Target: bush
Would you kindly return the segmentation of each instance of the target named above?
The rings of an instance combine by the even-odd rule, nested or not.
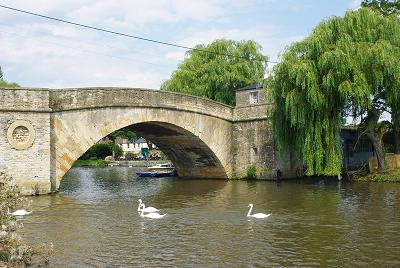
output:
[[[250,165],[249,167],[248,165],[247,172],[247,177],[245,178],[250,179],[255,179],[257,176],[257,170],[255,166],[254,165]]]
[[[134,160],[135,156],[132,152],[127,152],[125,155],[126,160]]]
[[[111,154],[114,153],[114,155],[115,159],[119,159],[123,154],[122,148],[118,145],[116,145],[110,144],[112,148],[112,150]]]
[[[79,158],[80,160],[99,159],[103,159],[107,156],[112,155],[112,143],[108,144],[100,143],[99,144],[95,144],[90,148]]]
[[[10,258],[10,253],[6,251],[0,251],[0,262],[8,262]]]
[[[11,178],[5,173],[0,171],[0,227],[1,225],[0,234],[0,267],[31,265],[34,264],[38,266],[42,263],[47,264],[52,251],[52,245],[49,246],[45,244],[38,246],[29,246],[24,244],[17,232],[17,230],[23,227],[9,212],[17,209],[23,208],[27,209],[29,206],[29,202],[26,197],[21,196],[17,187]]]

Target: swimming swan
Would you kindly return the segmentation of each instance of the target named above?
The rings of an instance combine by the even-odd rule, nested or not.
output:
[[[154,219],[158,219],[164,217],[166,215],[168,214],[166,213],[162,215],[158,213],[155,213],[151,212],[153,213],[144,214],[144,212],[142,209],[140,216],[141,217],[145,217]]]
[[[9,208],[8,210],[8,214],[10,214],[14,216],[23,216],[28,215],[32,213],[32,211],[29,211],[29,212],[23,209],[21,210],[17,210],[14,212],[10,213]]]
[[[152,212],[154,212],[159,211],[159,210],[153,207],[145,207],[145,204],[141,202],[143,201],[140,199],[138,199],[139,205],[137,211]]]
[[[248,205],[250,208],[247,214],[247,217],[262,218],[266,218],[270,216],[272,214],[270,213],[271,214],[258,213],[251,215],[250,214],[253,208],[253,204],[250,204]]]

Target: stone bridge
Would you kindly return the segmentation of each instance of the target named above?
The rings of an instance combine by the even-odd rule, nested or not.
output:
[[[211,178],[220,179],[245,177],[248,166],[255,165],[259,178],[274,178],[276,171],[274,144],[266,111],[271,106],[266,100],[262,90],[253,89],[263,101],[250,105],[247,91],[237,91],[237,107],[232,107],[199,97],[163,91],[142,89],[114,88],[47,89],[33,88],[23,88],[11,89],[1,88],[0,93],[0,169],[4,169],[15,178],[25,194],[46,193],[57,191],[63,177],[82,154],[100,139],[121,128],[132,125],[136,132],[156,145],[170,158],[177,169],[180,178]]]

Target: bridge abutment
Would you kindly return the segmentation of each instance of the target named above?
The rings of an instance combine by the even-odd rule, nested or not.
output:
[[[0,98],[1,102],[0,107],[0,169],[4,169],[7,173],[13,177],[23,193],[28,195],[48,193],[51,191],[50,174],[50,118],[49,97],[49,91],[45,89],[28,89],[10,90],[0,89]]]

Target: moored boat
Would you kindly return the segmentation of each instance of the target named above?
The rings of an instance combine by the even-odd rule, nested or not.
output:
[[[136,172],[137,176],[140,177],[164,177],[177,176],[177,173],[175,169],[173,169],[169,171],[140,171]]]

